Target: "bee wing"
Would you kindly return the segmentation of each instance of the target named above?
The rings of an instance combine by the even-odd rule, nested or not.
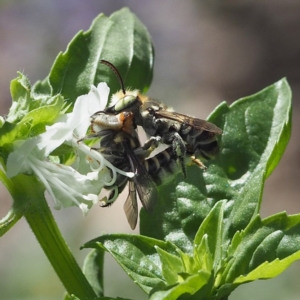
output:
[[[164,118],[176,121],[180,123],[183,123],[200,130],[203,130],[215,133],[216,134],[221,134],[222,130],[212,123],[209,122],[204,120],[192,117],[179,113],[166,110],[159,110],[155,112],[155,116],[156,116],[160,118]]]
[[[131,167],[131,171],[136,175],[132,178],[135,183],[135,186],[138,193],[143,206],[147,211],[152,211],[155,204],[157,200],[157,192],[155,184],[143,165],[139,159],[125,141],[123,144],[129,160]]]
[[[136,175],[133,179],[136,183],[136,187],[140,200],[141,201],[143,206],[148,212],[152,212],[154,208],[158,198],[157,191],[156,187],[152,179],[142,165],[143,169],[144,169],[142,174],[140,173],[136,174]]]
[[[123,207],[129,224],[132,230],[134,230],[136,226],[138,217],[138,208],[136,194],[136,189],[135,182],[133,181],[129,181],[129,193],[127,198],[125,202]]]

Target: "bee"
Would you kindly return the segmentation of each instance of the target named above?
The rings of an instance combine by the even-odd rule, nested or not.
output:
[[[217,136],[223,131],[214,124],[204,120],[196,118],[176,112],[171,108],[165,105],[161,102],[150,98],[142,94],[137,90],[125,90],[124,84],[121,75],[114,65],[105,60],[101,60],[101,63],[111,68],[117,77],[121,86],[121,90],[112,96],[111,102],[114,104],[104,110],[105,113],[118,114],[121,112],[132,112],[134,117],[135,126],[137,125],[141,126],[150,138],[146,143],[152,145],[163,143],[169,145],[179,159],[184,176],[186,177],[186,168],[185,159],[187,155],[191,160],[203,169],[206,169],[205,165],[196,157],[201,157],[205,159],[214,158],[219,151]]]
[[[123,112],[117,115],[113,115],[101,112],[97,112],[91,116],[91,128],[92,134],[86,136],[77,142],[93,138],[100,138],[100,148],[93,148],[101,153],[111,164],[125,172],[134,172],[134,177],[130,178],[119,173],[117,173],[115,184],[116,190],[109,186],[105,188],[111,191],[108,197],[102,206],[106,207],[112,204],[115,200],[117,195],[122,192],[127,184],[129,185],[129,193],[124,204],[124,209],[128,222],[133,230],[136,227],[138,215],[138,209],[136,191],[141,202],[146,211],[151,212],[155,205],[158,197],[156,187],[156,185],[161,183],[166,174],[172,174],[177,168],[176,158],[171,151],[167,149],[150,158],[146,159],[153,150],[152,144],[146,144],[142,148],[133,121],[133,112]]]

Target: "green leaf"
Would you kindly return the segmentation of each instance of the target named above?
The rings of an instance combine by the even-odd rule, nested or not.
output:
[[[194,245],[194,253],[195,269],[197,266],[199,270],[200,269],[207,271],[211,271],[213,268],[213,260],[208,241],[208,235],[204,235],[199,245],[195,244]]]
[[[6,121],[0,130],[0,138],[1,156],[5,161],[8,154],[12,149],[13,143],[17,140],[24,140],[28,138],[28,137],[32,137],[44,132],[47,125],[51,125],[59,115],[63,104],[63,98],[59,95],[50,98],[42,103],[41,101],[37,101],[38,103],[31,102],[27,108],[23,110],[21,109],[22,103],[19,110],[16,106],[16,119],[19,119],[23,113],[23,112],[27,111],[27,113],[19,120],[17,124],[13,124],[8,121]],[[32,99],[29,101],[33,101]]]
[[[46,103],[43,103],[43,106],[38,106],[35,108],[32,107],[31,111],[22,119],[20,123],[22,123],[31,122],[30,135],[33,136],[37,135],[45,131],[45,126],[48,125],[53,124],[54,122],[57,118],[60,113],[61,109],[63,105],[63,99],[59,94],[48,99]]]
[[[279,275],[285,270],[295,261],[300,259],[300,251],[298,251],[293,254],[281,260],[278,259],[278,258],[270,262],[267,261],[260,265],[255,269],[246,275],[247,276],[242,275],[238,277],[238,278],[234,280],[234,284],[240,284],[252,281],[259,279],[268,279],[273,278]]]
[[[260,279],[268,279],[277,276],[290,266],[290,264],[296,260],[300,259],[300,238],[299,234],[300,222],[300,215],[296,215],[288,216],[284,213],[280,213],[262,220],[258,216],[249,224],[245,230],[236,233],[228,249],[227,263],[225,263],[222,272],[219,273],[218,280],[215,281],[214,288],[215,299],[222,299],[222,297],[227,296],[239,285],[248,282]]]
[[[114,93],[121,88],[111,69],[100,63],[101,59],[107,60],[114,64],[119,70],[126,85],[144,91],[149,87],[152,79],[153,58],[154,54],[151,39],[147,30],[135,15],[128,9],[124,8],[108,17],[101,14],[94,20],[89,30],[85,32],[79,32],[69,44],[66,52],[59,54],[55,61],[48,79],[53,90],[53,94],[61,93],[69,103],[73,103],[79,95],[87,94],[90,89],[91,85],[96,85],[101,82],[106,82]]]
[[[32,92],[30,84],[27,78],[23,74],[19,73],[19,76],[11,82],[11,92],[13,100],[13,103],[10,109],[8,116],[0,129],[0,155],[4,163],[9,152],[12,150],[13,144],[16,140],[23,140],[37,135],[45,131],[45,127],[52,124],[58,117],[64,104],[64,101],[61,95],[49,96],[44,95],[40,97]]]
[[[101,248],[96,250],[92,250],[86,257],[84,261],[83,270],[83,272],[93,289],[97,296],[103,296],[103,278],[104,256],[104,252]]]
[[[56,102],[60,101],[60,105],[56,108],[60,109],[63,101],[62,97],[58,95],[52,96],[49,94],[42,94],[40,89],[37,94],[37,86],[41,87],[42,83],[36,85],[36,91],[32,90],[30,83],[26,76],[19,72],[18,73],[19,76],[11,81],[10,89],[13,102],[8,115],[5,121],[12,123],[17,123],[23,120],[30,119],[33,117],[28,115],[34,111],[37,111],[37,116],[42,112],[38,109],[43,109],[44,106],[48,106],[50,105],[55,106]],[[46,117],[45,123],[49,124],[56,118],[58,113],[51,111],[48,115],[44,115],[39,118],[43,119]],[[47,81],[43,83],[44,87],[47,83]]]
[[[208,215],[201,224],[196,234],[194,241],[194,256],[197,256],[198,247],[201,243],[203,239],[207,236],[207,241],[209,249],[209,253],[214,262],[214,269],[216,270],[222,258],[221,253],[222,246],[223,222],[223,214],[226,202],[224,201],[220,201],[215,205]]]
[[[35,96],[35,98],[42,98],[40,97],[44,96],[48,97],[51,96],[52,92],[48,77],[47,78],[41,81],[37,81],[32,87],[32,91]]]
[[[190,254],[182,252],[180,249],[177,249],[177,251],[181,258],[183,264],[183,268],[185,270],[179,275],[183,278],[188,274],[195,274],[200,268],[200,266],[196,264],[194,259]]]
[[[89,243],[89,246],[102,247],[111,253],[122,267],[147,294],[151,291],[151,299],[226,299],[232,290],[239,284],[252,279],[267,278],[283,271],[293,260],[298,259],[299,243],[299,216],[276,215],[261,221],[256,215],[259,209],[264,181],[274,168],[285,148],[290,134],[291,94],[286,81],[282,80],[275,84],[252,96],[241,99],[229,107],[223,102],[210,117],[211,121],[225,130],[220,138],[221,152],[217,158],[207,163],[208,169],[205,173],[195,166],[188,168],[188,180],[183,180],[179,174],[172,182],[159,187],[160,200],[152,216],[141,212],[141,233],[169,241],[168,243],[149,238],[124,235],[103,236]]]
[[[166,290],[160,290],[153,293],[149,299],[152,300],[157,300],[166,299],[170,300],[185,299],[205,299],[205,298],[200,297],[202,290],[205,290],[207,283],[212,275],[208,272],[204,271],[199,271],[199,273],[188,277],[185,281],[180,283],[176,286],[170,287]],[[184,296],[184,299],[179,297]],[[194,295],[194,297],[190,296]]]
[[[171,297],[175,297],[179,295],[188,294],[194,295],[196,292],[195,300],[200,295],[209,293],[213,283],[212,260],[206,234],[202,240],[205,242],[194,248],[201,250],[196,253],[199,264],[192,257],[170,243],[157,240],[143,236],[120,234],[113,234],[111,235],[103,235],[87,243],[82,247],[87,248],[103,249],[109,252],[116,260],[125,271],[146,293],[153,292],[158,298],[160,294],[155,294],[159,291],[162,291]],[[202,257],[199,256],[206,245],[207,253]],[[219,209],[220,205],[216,205],[215,214],[223,211]],[[215,221],[211,217],[210,222]],[[203,266],[207,268],[202,269]]]
[[[27,114],[30,109],[30,101],[31,103],[30,91],[31,87],[29,81],[26,76],[19,72],[18,74],[19,76],[11,81],[10,88],[12,98],[13,102],[6,120],[11,123],[15,123],[23,118]]]
[[[205,173],[196,166],[188,167],[188,178],[184,179],[181,174],[177,175],[173,181],[159,187],[159,201],[154,213],[150,215],[142,211],[140,225],[141,233],[158,239],[165,239],[172,242],[185,251],[192,253],[193,248],[192,244],[197,230],[216,202],[226,199],[228,202],[225,208],[222,252],[225,250],[236,231],[244,229],[259,209],[263,187],[266,176],[270,174],[278,162],[286,146],[290,136],[291,122],[291,92],[285,78],[254,95],[240,99],[229,106],[225,103],[220,104],[208,119],[224,130],[220,138],[220,144],[221,150],[217,158],[205,163],[208,168]],[[222,253],[221,257],[226,257],[226,253]]]
[[[176,256],[176,247],[175,247],[169,243],[142,236],[129,235],[123,234],[114,234],[110,235],[103,235],[85,244],[82,248],[88,248],[103,249],[109,252],[116,260],[124,270],[134,281],[137,284],[147,293],[149,293],[151,289],[160,283],[164,283],[164,280],[161,268],[160,257],[156,250],[157,247]]]
[[[254,274],[264,276],[260,278],[271,278],[276,276],[290,265],[294,260],[299,259],[300,243],[300,215],[296,215],[288,216],[284,213],[280,213],[262,220],[257,216],[244,231],[235,235],[228,250],[228,255],[233,258],[227,266],[224,272],[225,282],[232,282],[240,275],[244,275],[249,273],[249,278],[254,278]],[[260,279],[259,276],[254,279]]]
[[[170,285],[174,284],[178,282],[178,274],[181,273],[185,271],[183,266],[182,261],[179,257],[168,252],[156,246],[156,250],[159,255],[162,266],[162,274],[168,285]]]

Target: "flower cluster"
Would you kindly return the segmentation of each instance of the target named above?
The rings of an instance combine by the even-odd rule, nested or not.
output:
[[[53,125],[47,126],[45,132],[37,136],[24,141],[20,140],[14,143],[14,150],[9,156],[7,162],[7,173],[8,177],[13,177],[20,173],[35,174],[45,186],[48,192],[54,200],[56,209],[63,207],[78,206],[85,214],[93,204],[98,203],[98,196],[102,188],[105,186],[113,185],[116,177],[116,172],[121,172],[125,175],[129,175],[117,169],[108,162],[99,152],[92,150],[82,142],[78,143],[79,138],[84,137],[90,124],[90,116],[96,112],[104,109],[108,101],[109,89],[106,83],[100,83],[97,87],[93,86],[88,94],[78,97],[74,105],[73,113],[62,114]],[[71,166],[55,163],[51,153],[62,144],[65,144],[72,147],[77,155],[75,163]],[[111,172],[107,169],[110,168]]]

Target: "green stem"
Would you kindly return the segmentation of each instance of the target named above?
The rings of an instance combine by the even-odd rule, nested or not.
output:
[[[22,212],[16,209],[15,210],[14,204],[11,209],[7,214],[7,215],[0,220],[0,237],[2,236],[13,227],[22,216]],[[13,184],[10,179],[8,179],[5,173],[0,169],[0,179],[3,183],[14,199],[14,188]]]
[[[22,216],[22,214],[15,211],[13,207],[7,214],[7,215],[0,220],[0,237],[2,236],[13,227]]]
[[[13,183],[15,188],[18,192],[14,194],[14,198],[17,209],[21,210],[46,255],[69,295],[75,294],[74,295],[81,299],[89,298],[89,299],[97,297],[96,295],[74,258],[60,232],[44,197],[44,189],[43,187],[34,176],[18,175],[11,180]]]

